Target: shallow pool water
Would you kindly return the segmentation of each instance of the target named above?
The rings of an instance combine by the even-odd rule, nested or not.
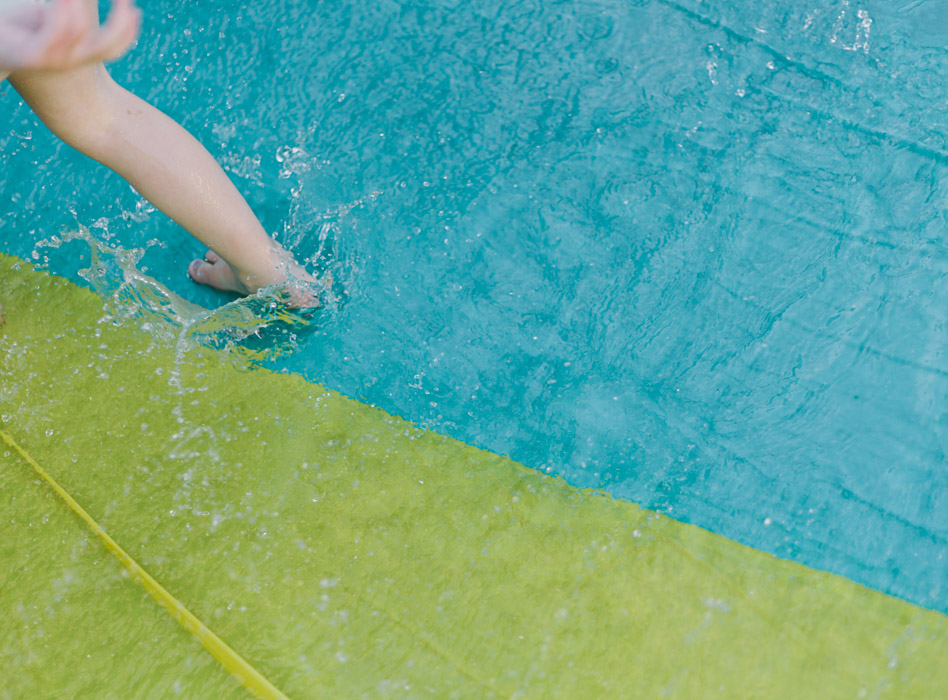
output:
[[[332,270],[342,298],[278,365],[416,422],[586,486],[595,486],[737,540],[947,612],[948,475],[945,471],[948,315],[945,110],[948,15],[938,2],[819,0],[805,4],[732,2],[283,3],[270,0],[226,6],[165,1],[150,3],[140,45],[112,69],[117,79],[185,124],[221,160],[270,230],[314,268]],[[148,248],[140,266],[184,297],[208,306],[225,298],[193,286],[183,275],[187,260],[204,251],[111,174],[56,142],[5,85],[0,102],[2,248],[72,277],[90,261],[81,241],[54,248],[38,244],[79,222],[113,246]]]

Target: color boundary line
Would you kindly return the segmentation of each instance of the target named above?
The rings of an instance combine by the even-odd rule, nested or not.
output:
[[[134,579],[140,583],[183,627],[194,635],[209,653],[253,695],[264,700],[288,700],[284,694],[212,631],[149,574],[107,534],[103,528],[50,476],[41,467],[8,433],[0,428],[0,438],[37,472],[90,528],[102,539],[106,546],[126,567]]]

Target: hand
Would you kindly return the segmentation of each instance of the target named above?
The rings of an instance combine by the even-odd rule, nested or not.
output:
[[[0,72],[26,69],[31,70],[61,70],[116,58],[123,54],[137,37],[140,28],[141,14],[131,0],[113,0],[111,10],[104,25],[98,26],[82,0],[56,0],[50,6],[27,1],[0,14]]]

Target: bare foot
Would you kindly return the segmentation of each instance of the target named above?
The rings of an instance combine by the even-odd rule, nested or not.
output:
[[[208,250],[203,260],[194,260],[189,264],[188,271],[189,276],[197,283],[206,285],[219,290],[235,292],[241,295],[247,295],[252,292],[239,278],[237,274],[231,266],[213,251]]]
[[[190,263],[188,272],[193,281],[224,291],[234,292],[243,296],[252,294],[265,286],[255,282],[255,278],[248,276],[245,282],[230,264],[213,251],[208,250],[203,260],[195,260]],[[318,297],[311,285],[319,285],[318,281],[307,273],[304,269],[291,260],[280,266],[284,269],[277,273],[278,279],[275,284],[287,283],[285,290],[287,294],[286,300],[289,306],[296,308],[312,308],[320,305]],[[285,270],[287,266],[293,271],[289,275]]]

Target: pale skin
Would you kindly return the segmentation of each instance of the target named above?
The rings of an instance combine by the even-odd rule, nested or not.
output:
[[[265,231],[247,203],[213,157],[180,125],[112,80],[101,61],[120,56],[137,37],[141,16],[130,0],[114,0],[106,23],[100,26],[96,0],[58,0],[52,5],[26,4],[0,15],[0,80],[6,77],[46,126],[62,140],[123,176],[138,192],[209,248],[204,260],[192,260],[187,270],[195,282],[244,295],[274,284],[289,282],[294,305],[311,306],[317,302],[305,283],[316,282]]]

